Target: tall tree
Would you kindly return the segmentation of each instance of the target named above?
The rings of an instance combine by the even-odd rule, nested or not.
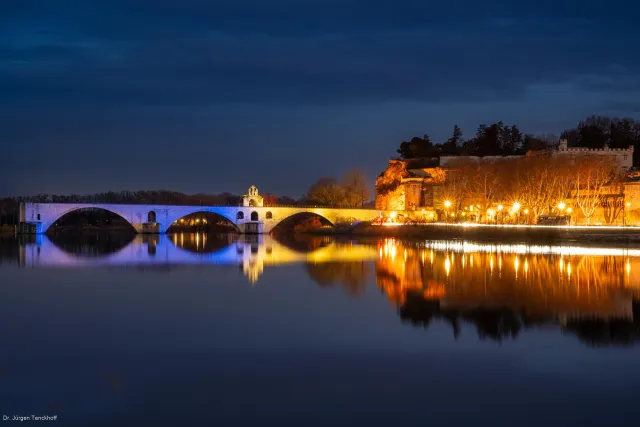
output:
[[[437,156],[438,154],[429,136],[425,134],[423,137],[414,137],[409,141],[403,141],[397,151],[403,159],[411,159]]]
[[[462,130],[456,124],[454,127],[452,136],[443,144],[442,143],[441,154],[446,156],[455,155],[459,153],[460,148],[464,142],[463,137]]]

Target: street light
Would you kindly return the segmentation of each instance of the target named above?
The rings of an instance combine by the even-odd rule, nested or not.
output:
[[[558,207],[558,209],[562,212],[565,208],[566,206],[564,202],[560,202],[557,207]]]
[[[626,211],[631,205],[631,203],[630,202],[626,202],[623,208],[623,226],[626,226]]]
[[[448,210],[450,206],[451,208],[451,203],[449,200],[445,200],[444,202],[445,210],[445,218],[448,223],[449,220],[448,218],[449,216]]]

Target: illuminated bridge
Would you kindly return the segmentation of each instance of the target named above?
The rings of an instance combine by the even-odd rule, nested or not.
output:
[[[282,206],[264,206],[262,197],[258,193],[256,188],[252,186],[244,197],[242,206],[195,206],[128,204],[49,203],[21,203],[20,208],[20,223],[29,227],[21,227],[22,232],[38,234],[44,233],[60,218],[75,211],[90,209],[102,209],[118,215],[128,222],[139,233],[165,233],[169,227],[183,217],[200,212],[217,214],[235,225],[240,233],[268,233],[281,222],[295,215],[306,213],[318,215],[333,224],[344,222],[365,221],[373,220],[381,215],[388,215],[392,211],[381,211],[372,209],[311,207],[297,206],[286,207]]]

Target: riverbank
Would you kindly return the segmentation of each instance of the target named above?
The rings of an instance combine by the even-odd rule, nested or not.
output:
[[[465,226],[458,224],[431,224],[415,225],[381,226],[366,224],[360,224],[352,227],[341,227],[307,230],[305,234],[320,235],[365,237],[391,237],[403,239],[446,240],[455,239],[493,241],[516,243],[544,243],[548,244],[559,243],[608,243],[635,244],[640,245],[640,227],[603,227],[599,226],[585,227],[539,226],[529,226],[471,225]]]
[[[16,230],[14,225],[0,225],[0,235],[11,235],[15,234],[15,230]]]

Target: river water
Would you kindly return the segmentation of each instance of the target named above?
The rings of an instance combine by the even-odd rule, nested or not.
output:
[[[241,238],[199,234],[167,236],[138,236],[131,241],[113,236],[50,240],[46,237],[0,240],[0,411],[4,417],[57,415],[56,425],[83,426],[327,426],[391,425],[414,426],[637,426],[640,375],[640,247],[507,245],[457,241],[344,240],[259,236]]]

